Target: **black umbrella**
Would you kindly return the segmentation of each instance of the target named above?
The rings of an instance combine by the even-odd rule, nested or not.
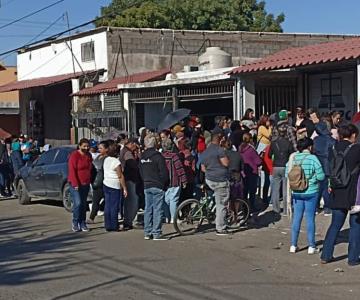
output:
[[[158,130],[161,131],[161,130],[168,129],[175,125],[180,121],[185,118],[189,116],[191,111],[190,109],[179,109],[177,110],[176,110],[167,114],[166,116],[158,126]]]

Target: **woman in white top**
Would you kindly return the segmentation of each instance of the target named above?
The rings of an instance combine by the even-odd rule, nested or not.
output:
[[[127,190],[125,182],[125,179],[123,175],[120,161],[117,157],[119,153],[120,147],[115,143],[109,145],[108,151],[108,155],[105,159],[103,164],[104,178],[103,182],[104,188],[105,207],[104,214],[104,219],[105,227],[106,231],[119,231],[118,216],[120,203],[122,200],[122,196],[127,197]]]

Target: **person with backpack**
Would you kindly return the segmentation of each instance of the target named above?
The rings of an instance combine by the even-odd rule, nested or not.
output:
[[[345,126],[341,126],[338,131],[339,137],[339,141],[335,145],[330,153],[330,159],[331,163],[330,172],[330,185],[332,197],[330,204],[332,211],[332,218],[330,226],[327,231],[322,249],[321,262],[324,264],[332,261],[334,249],[338,235],[347,217],[349,211],[355,203],[357,188],[357,184],[360,168],[360,144],[355,144],[359,131],[352,123]],[[348,255],[348,264],[352,266],[360,264],[360,224],[358,214],[350,214],[349,224],[350,222]]]
[[[290,156],[294,151],[292,144],[287,137],[287,131],[285,127],[280,127],[278,131],[279,135],[276,139],[273,140],[270,146],[268,157],[273,159],[272,185],[271,200],[273,207],[274,211],[279,214],[281,213],[280,202],[280,188],[282,188],[283,204],[283,214],[287,214],[287,185],[285,173],[285,168]]]
[[[297,149],[297,141],[295,128],[290,125],[289,122],[289,115],[287,110],[281,110],[278,114],[279,120],[277,123],[277,125],[273,127],[272,133],[272,137],[273,139],[279,136],[279,129],[282,128],[287,131],[287,137],[292,144],[295,152]]]
[[[86,222],[89,224],[95,224],[95,218],[99,212],[100,208],[104,209],[104,204],[101,208],[101,200],[104,199],[103,182],[104,176],[103,167],[104,161],[107,156],[107,154],[109,147],[109,141],[101,141],[98,146],[99,154],[93,161],[93,165],[96,172],[95,176],[92,181],[92,186],[93,190],[92,197],[92,204],[90,208],[90,214],[89,218]]]
[[[297,244],[303,216],[306,214],[308,247],[308,254],[314,254],[318,252],[315,242],[315,218],[319,189],[319,182],[325,179],[325,175],[320,162],[316,156],[311,153],[313,146],[313,142],[309,137],[305,137],[297,142],[298,152],[291,156],[286,166],[286,175],[288,179],[290,188],[292,192],[293,218],[291,232],[291,242],[290,253],[295,253],[298,249]]]
[[[331,215],[331,209],[329,208],[330,202],[330,195],[328,189],[328,185],[329,181],[330,171],[329,154],[332,148],[336,141],[335,139],[331,137],[331,133],[327,125],[324,121],[322,121],[315,125],[315,131],[317,135],[314,139],[314,153],[318,158],[323,168],[325,175],[325,179],[320,182],[320,186],[318,204],[319,208],[321,196],[324,201],[324,216],[328,216]]]

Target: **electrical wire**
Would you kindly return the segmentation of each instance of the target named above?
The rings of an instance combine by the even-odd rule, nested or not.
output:
[[[4,25],[2,25],[0,26],[0,30],[5,28],[11,26],[11,25],[21,21],[38,13],[48,9],[52,7],[65,1],[66,0],[59,0],[49,5],[38,10],[28,14],[22,17],[12,21]]]
[[[183,50],[187,55],[195,55],[195,54],[199,55],[201,51],[207,42],[209,42],[209,46],[211,47],[211,40],[209,39],[205,39],[199,49],[195,51],[190,51],[185,48],[181,42],[177,37],[174,37],[174,38],[178,43]]]
[[[64,19],[64,14],[63,14],[53,22],[38,34],[26,43],[28,44],[32,42],[38,38],[42,35],[54,25],[59,21],[62,19]]]
[[[28,48],[29,47],[38,44],[42,42],[47,42],[55,40],[65,34],[69,32],[89,25],[94,23],[95,21],[109,17],[113,17],[114,16],[113,12],[112,14],[101,16],[103,17],[96,18],[89,21],[76,26],[58,33],[52,35],[42,39],[35,41],[31,43],[25,44],[19,47],[0,53],[0,57],[9,53]]]

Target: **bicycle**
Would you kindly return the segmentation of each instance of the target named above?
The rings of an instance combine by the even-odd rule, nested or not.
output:
[[[182,236],[194,234],[198,231],[204,220],[206,220],[210,224],[214,222],[216,217],[216,208],[215,199],[213,195],[210,196],[205,186],[201,186],[202,195],[198,201],[196,198],[186,200],[179,205],[176,211],[174,219],[174,229]],[[227,207],[226,221],[228,229],[238,229],[246,224],[250,215],[250,207],[246,200],[240,199],[229,199]]]

